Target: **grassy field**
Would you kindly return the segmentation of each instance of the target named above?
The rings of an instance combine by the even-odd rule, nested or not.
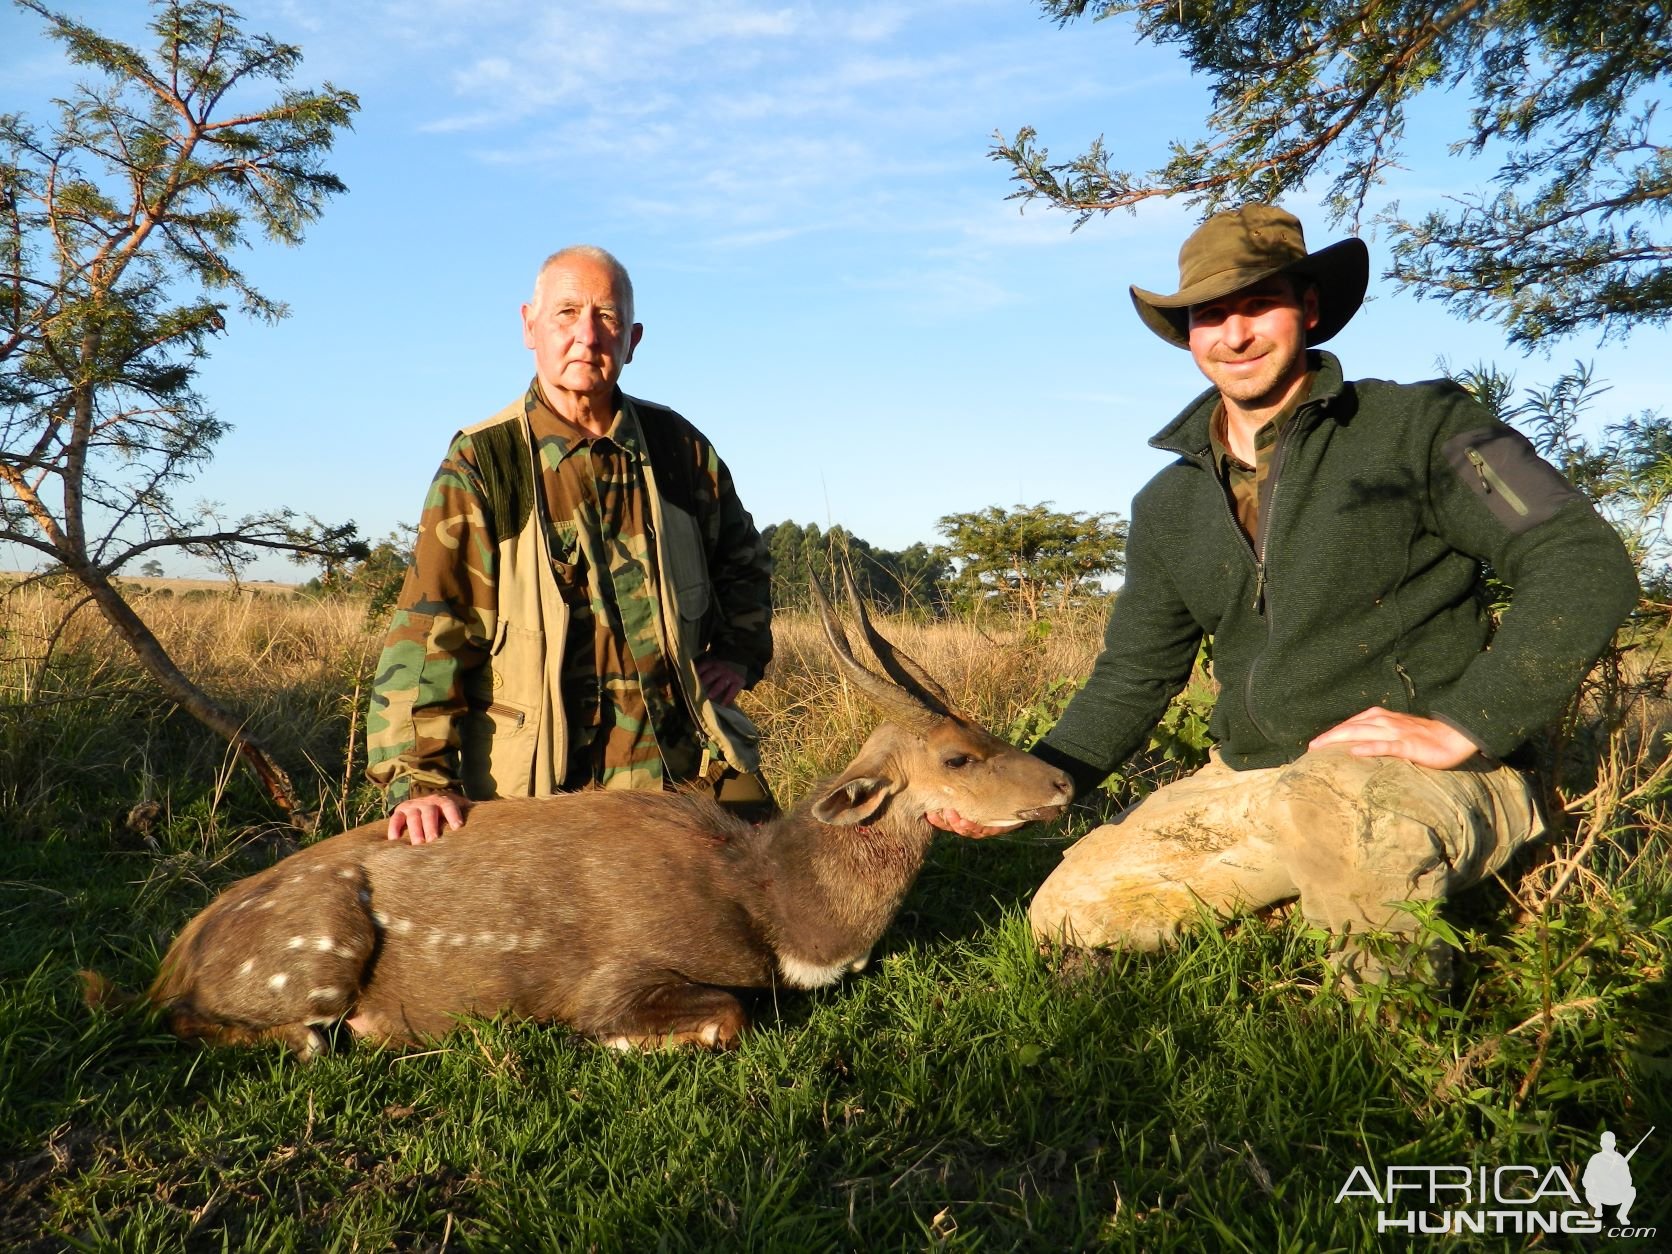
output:
[[[550,1027],[473,1021],[433,1048],[405,1055],[350,1049],[300,1067],[274,1051],[200,1051],[131,1018],[93,1015],[80,1004],[74,972],[91,965],[131,987],[144,985],[173,932],[220,888],[306,840],[280,823],[215,741],[156,697],[84,608],[59,631],[60,603],[31,590],[0,608],[0,1248],[24,1250],[1069,1249],[1304,1251],[1403,1248],[1426,1239],[1378,1223],[1453,1210],[1591,1214],[1566,1196],[1607,1127],[1626,1149],[1655,1127],[1630,1164],[1640,1192],[1631,1223],[1657,1236],[1493,1234],[1438,1238],[1448,1249],[1667,1248],[1672,1086],[1672,904],[1657,702],[1643,703],[1621,673],[1660,690],[1647,643],[1601,686],[1592,713],[1617,709],[1617,730],[1586,725],[1560,747],[1565,830],[1553,847],[1433,922],[1463,949],[1465,978],[1451,1000],[1403,989],[1374,1004],[1344,1004],[1326,978],[1326,941],[1283,913],[1209,930],[1163,957],[1041,958],[1026,935],[1024,904],[1068,842],[1098,820],[1096,810],[985,843],[942,839],[870,971],[825,991],[760,998],[755,1029],[735,1052],[617,1055]],[[248,712],[332,832],[375,814],[377,799],[357,783],[358,711],[377,641],[352,603],[149,596],[140,603],[184,668]],[[896,623],[886,627],[990,727],[1023,740],[1044,727],[1096,649],[1095,623],[1059,623],[1049,633]],[[782,623],[775,669],[749,699],[767,733],[769,777],[786,796],[846,760],[875,720],[837,681],[810,622]],[[1369,1195],[1390,1168],[1424,1168],[1533,1168],[1504,1177],[1520,1201],[1426,1206],[1418,1191],[1385,1208]],[[1146,766],[1101,805],[1164,779],[1190,751],[1188,708]]]

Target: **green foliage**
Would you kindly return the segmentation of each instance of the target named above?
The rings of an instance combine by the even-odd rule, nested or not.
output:
[[[817,571],[829,589],[841,577],[833,564],[845,559],[850,564],[859,592],[887,613],[918,609],[937,614],[944,610],[944,586],[951,570],[941,553],[918,541],[901,552],[879,549],[837,524],[826,533],[813,523],[802,525],[787,521],[765,527],[762,533],[773,559],[773,604],[779,609],[807,610],[811,606],[808,578],[809,566]]]
[[[350,597],[365,600],[369,622],[381,622],[392,610],[411,562],[415,527],[402,524],[374,545],[364,549],[364,555],[322,562],[323,573],[304,584],[301,590],[305,594],[332,597]],[[316,560],[303,557],[301,561]]]
[[[1458,190],[1449,207],[1408,222],[1391,203],[1381,214],[1393,244],[1393,276],[1420,296],[1441,300],[1461,317],[1502,322],[1512,341],[1525,346],[1586,329],[1621,338],[1636,324],[1662,325],[1672,313],[1671,241],[1662,230],[1672,195],[1672,176],[1655,114],[1672,58],[1672,14],[1659,3],[1590,4],[1582,0],[1404,0],[1391,4],[1346,0],[1209,3],[1205,0],[1039,0],[1047,14],[1064,23],[1083,16],[1130,20],[1138,40],[1175,47],[1212,92],[1205,139],[1175,141],[1167,162],[1144,175],[1117,168],[1101,138],[1076,159],[1053,162],[1030,126],[995,141],[992,157],[1010,166],[1021,196],[1069,210],[1080,223],[1092,215],[1175,194],[1210,211],[1250,200],[1270,201],[1326,178],[1331,217],[1357,230],[1378,185],[1402,159],[1408,107],[1425,91],[1472,96],[1467,126],[1451,149],[1498,162],[1486,187]]]
[[[1175,765],[1181,773],[1193,771],[1206,764],[1212,743],[1208,728],[1219,693],[1211,674],[1212,640],[1204,639],[1190,678],[1185,687],[1173,700],[1150,735],[1144,752],[1149,759]]]
[[[1061,512],[1050,509],[1050,502],[1007,509],[995,505],[980,511],[942,516],[936,526],[947,541],[946,552],[959,566],[953,589],[961,605],[976,609],[992,605],[1036,622],[1048,613],[1077,609],[1104,595],[1098,579],[1123,570],[1127,528],[1116,513]]]
[[[1035,699],[1017,710],[1009,725],[999,730],[1001,737],[1010,743],[1025,749],[1033,749],[1058,722],[1072,699],[1084,685],[1084,678],[1061,677],[1051,681]]]
[[[281,318],[285,308],[257,291],[232,260],[252,230],[279,244],[295,245],[330,197],[346,189],[320,162],[359,106],[353,94],[327,86],[317,91],[286,89],[264,107],[248,97],[264,80],[284,85],[300,65],[300,49],[240,31],[236,12],[210,0],[157,0],[152,27],[158,50],[148,55],[30,0],[20,0],[89,77],[57,103],[58,117],[43,130],[20,115],[0,115],[0,516],[0,538],[95,580],[164,548],[181,549],[234,570],[261,549],[331,552],[345,538],[298,526],[284,510],[227,522],[210,505],[182,511],[170,494],[207,460],[225,427],[193,388],[197,365],[226,326],[226,299],[259,319]]]

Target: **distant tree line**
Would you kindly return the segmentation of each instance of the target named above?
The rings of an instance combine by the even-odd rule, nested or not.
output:
[[[1047,502],[947,515],[937,521],[937,530],[946,543],[931,546],[920,541],[901,551],[880,549],[837,524],[826,530],[789,521],[768,526],[763,532],[774,560],[774,604],[781,609],[803,609],[809,606],[808,570],[815,570],[829,583],[834,562],[848,561],[860,591],[880,608],[893,612],[996,612],[1037,620],[1052,612],[1079,608],[1108,594],[1102,580],[1123,570],[1127,526],[1115,513],[1058,512]]]
[[[765,527],[762,533],[774,560],[773,601],[777,609],[810,609],[809,568],[816,570],[830,590],[834,563],[848,561],[860,592],[873,604],[889,612],[918,610],[937,615],[947,612],[947,591],[953,568],[939,549],[918,542],[901,551],[881,550],[838,524],[824,531],[815,523],[802,524],[786,521]]]
[[[936,522],[943,544],[916,542],[901,550],[882,549],[838,524],[828,528],[786,520],[761,530],[774,563],[773,600],[778,610],[810,610],[809,571],[816,571],[828,590],[838,587],[842,562],[850,566],[860,593],[882,612],[944,616],[951,613],[996,613],[1036,621],[1054,612],[1082,607],[1108,595],[1102,580],[1123,570],[1127,526],[1116,513],[1064,513],[1044,503],[947,515]],[[413,528],[403,526],[367,547],[363,555],[312,560],[322,571],[299,589],[306,595],[365,598],[371,617],[381,619],[392,606],[410,562]]]

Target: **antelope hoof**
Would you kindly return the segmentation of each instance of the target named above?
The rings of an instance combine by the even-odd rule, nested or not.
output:
[[[697,1027],[660,1034],[650,1033],[619,1034],[600,1038],[600,1043],[610,1048],[624,1052],[639,1051],[647,1052],[689,1045],[709,1049],[727,1049],[735,1047],[739,1038],[741,1025],[728,1020],[718,1019]]]

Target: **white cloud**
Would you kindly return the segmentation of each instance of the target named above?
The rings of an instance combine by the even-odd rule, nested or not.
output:
[[[884,277],[845,280],[845,285],[856,290],[892,293],[898,296],[900,309],[918,319],[936,321],[965,318],[1017,303],[1021,298],[1019,294],[987,276],[953,268],[930,268],[907,272],[896,272]]]
[[[780,243],[816,232],[831,229],[829,224],[810,224],[794,225],[735,232],[709,237],[705,242],[708,247],[722,250],[751,248]]]
[[[1013,120],[993,114],[996,99],[1024,84],[1026,97],[1044,103],[1107,90],[1096,75],[1066,73],[1042,41],[988,33],[988,17],[1005,7],[1001,0],[928,0],[841,5],[799,0],[582,0],[537,5],[518,0],[384,0],[376,9],[378,28],[408,45],[402,71],[419,115],[407,124],[464,159],[500,170],[515,168],[537,183],[567,183],[582,165],[620,170],[622,176],[599,190],[620,215],[664,231],[681,222],[706,246],[729,250],[770,245],[818,230],[941,236],[940,253],[953,272],[988,250],[1042,248],[1060,243],[1067,231],[1058,215],[1015,216],[1000,170],[984,158],[993,127]],[[996,295],[975,284],[964,295],[989,304]],[[980,199],[980,210],[960,212],[956,206]]]

